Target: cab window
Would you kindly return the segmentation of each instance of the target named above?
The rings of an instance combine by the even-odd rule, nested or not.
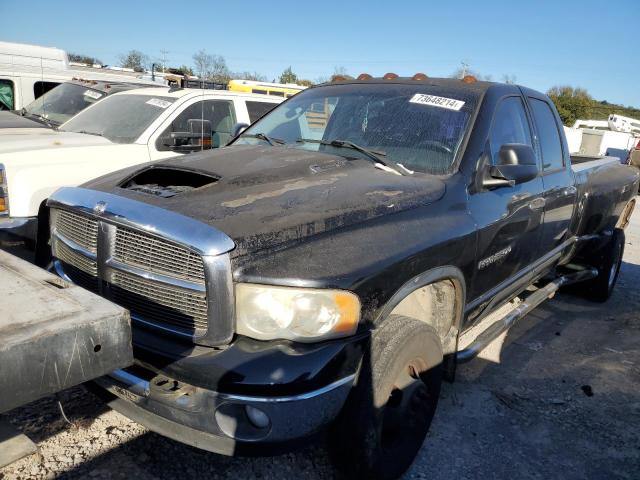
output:
[[[12,81],[4,79],[0,79],[0,110],[14,110],[14,84]]]
[[[189,106],[174,119],[170,125],[159,138],[157,144],[158,150],[163,151],[170,150],[170,146],[166,144],[165,139],[173,132],[178,132],[199,133],[199,130],[191,131],[195,128],[198,129],[202,126],[201,119],[209,123],[211,128],[212,146],[214,148],[226,145],[231,138],[233,127],[236,122],[235,110],[232,101],[226,100],[207,100],[200,101]]]
[[[492,155],[493,163],[497,163],[499,151],[502,145],[513,143],[524,144],[532,146],[532,137],[526,113],[522,99],[514,96],[503,99],[497,107],[494,117],[490,135],[490,146]]]
[[[562,145],[555,116],[549,105],[544,101],[533,98],[529,98],[535,124],[538,133],[541,152],[543,163],[543,169],[547,171],[561,169],[564,167],[563,154]]]
[[[33,86],[34,98],[37,99],[60,84],[56,82],[40,81],[36,81]]]
[[[252,123],[274,108],[278,104],[274,103],[261,102],[253,101],[247,101],[246,104],[250,121]]]

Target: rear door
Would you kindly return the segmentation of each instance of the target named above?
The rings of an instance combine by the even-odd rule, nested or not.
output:
[[[554,108],[544,96],[528,93],[527,99],[534,122],[534,141],[537,152],[542,162],[542,175],[544,206],[544,225],[540,245],[544,252],[549,252],[560,246],[567,237],[577,195],[570,163],[567,144],[561,131],[562,126]]]
[[[527,270],[540,255],[538,244],[542,226],[543,214],[541,202],[542,190],[542,180],[539,176],[529,181],[513,186],[475,192],[470,196],[469,203],[471,213],[479,227],[476,273],[469,298],[476,298],[485,294],[491,297],[491,291],[501,292],[517,280],[518,273]],[[492,164],[496,163],[500,147],[505,144],[518,143],[533,146],[533,135],[523,99],[519,96],[507,96],[498,101],[491,126],[488,142]]]

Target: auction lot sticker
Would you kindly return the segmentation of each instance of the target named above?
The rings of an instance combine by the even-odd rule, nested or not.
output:
[[[156,98],[153,98],[149,100],[145,103],[147,104],[158,107],[164,109],[171,105],[171,102],[164,100]]]
[[[463,107],[465,103],[464,101],[443,97],[417,93],[410,99],[410,103],[415,103],[425,105],[434,106],[451,110],[459,111]]]

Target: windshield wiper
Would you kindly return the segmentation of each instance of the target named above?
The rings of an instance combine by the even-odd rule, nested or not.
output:
[[[401,175],[405,175],[411,172],[395,162],[385,159],[386,152],[378,151],[366,148],[350,141],[336,139],[331,141],[301,138],[296,141],[301,142],[317,143],[323,145],[331,146],[339,148],[349,148],[362,153],[370,159],[388,168]]]
[[[42,115],[40,115],[33,113],[26,113],[26,110],[24,116],[25,116],[31,119],[44,124],[52,128],[54,128],[58,125],[56,125],[51,121]]]
[[[266,142],[273,146],[277,144],[282,145],[286,144],[287,143],[283,140],[278,138],[274,138],[267,135],[263,133],[258,133],[254,134],[245,134],[241,136],[243,136],[251,138],[257,138]]]
[[[87,131],[85,130],[80,130],[73,133],[78,133],[91,135],[103,137],[104,135],[100,133]]]

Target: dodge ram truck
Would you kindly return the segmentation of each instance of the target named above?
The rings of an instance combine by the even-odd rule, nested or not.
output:
[[[432,79],[421,73],[406,79],[390,73],[381,78],[338,79],[306,90],[289,99],[235,137],[230,146],[126,169],[94,180],[81,187],[60,189],[48,200],[53,269],[64,278],[96,292],[131,310],[135,365],[101,378],[94,386],[118,410],[160,434],[222,455],[276,453],[324,433],[336,464],[353,477],[395,479],[409,467],[424,440],[436,408],[442,379],[453,380],[457,362],[465,362],[560,288],[575,289],[596,301],[606,301],[616,283],[624,247],[624,230],[634,206],[639,179],[638,171],[607,158],[572,166],[560,119],[549,97],[528,88],[474,80]]]

